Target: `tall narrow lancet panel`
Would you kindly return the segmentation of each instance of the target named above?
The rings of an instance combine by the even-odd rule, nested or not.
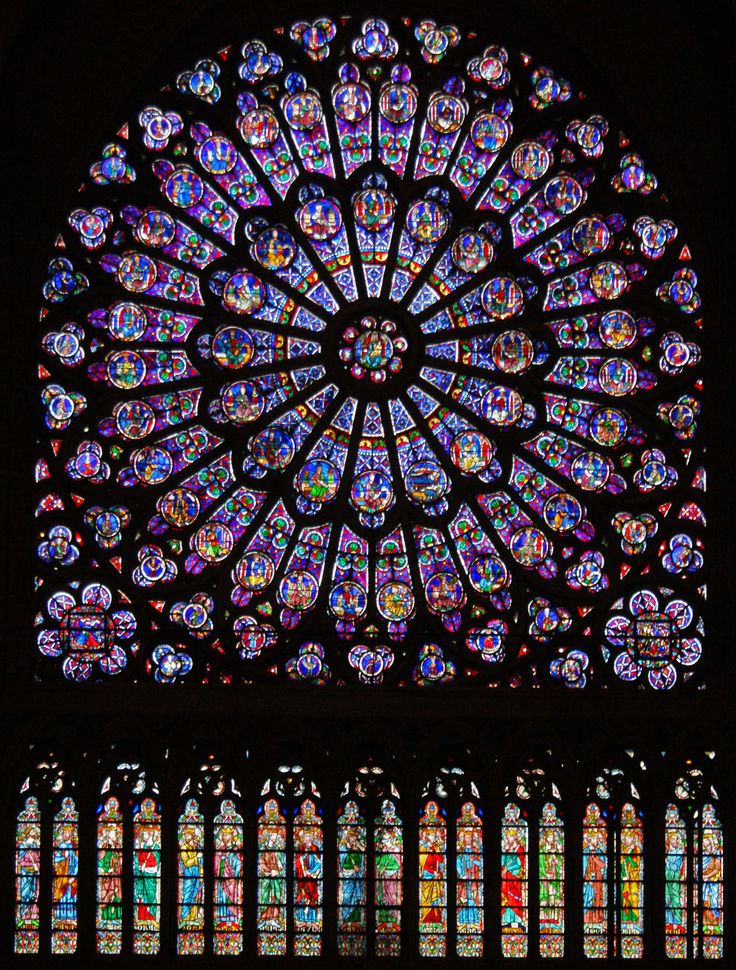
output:
[[[609,941],[609,860],[608,820],[597,804],[592,803],[587,806],[582,828],[583,877],[583,938],[585,955],[589,957],[605,957],[608,951]]]
[[[318,956],[321,951],[321,940],[323,925],[323,839],[321,814],[312,800],[307,798],[301,804],[294,820],[293,833],[293,858],[294,872],[293,895],[294,917],[294,953],[301,956]]]
[[[286,821],[278,803],[275,799],[268,799],[258,817],[258,850],[257,854],[258,904],[257,922],[258,934],[258,952],[262,955],[283,955],[286,951],[287,906],[286,865],[286,848],[287,836]]]
[[[72,798],[66,796],[54,817],[52,832],[52,895],[51,918],[52,931],[51,946],[52,953],[74,953],[77,948],[78,926],[79,852],[79,816]]]
[[[484,879],[483,824],[481,812],[473,801],[466,801],[461,806],[456,825],[456,863],[457,953],[461,956],[481,956],[483,952],[484,906]]]
[[[196,800],[190,799],[186,804],[178,820],[178,833],[177,947],[177,953],[194,954],[204,953],[205,899],[204,871],[205,821]]]
[[[529,893],[529,855],[528,848],[529,826],[517,803],[509,802],[505,807],[502,821],[501,836],[501,912],[502,950],[504,957],[525,957],[528,952]]]
[[[349,799],[338,817],[338,952],[344,956],[360,956],[366,953],[367,915],[367,871],[366,867],[367,841],[366,823],[356,802]]]
[[[398,815],[395,801],[388,797],[382,801],[374,825],[374,862],[373,871],[375,910],[375,956],[397,956],[401,953],[402,911],[404,864],[404,837],[402,821]]]
[[[688,938],[691,932],[691,924],[689,908],[689,866],[693,863],[689,851],[689,838],[686,824],[676,804],[670,804],[667,808],[665,820],[665,918],[666,952],[668,957],[677,958],[686,958],[688,951]]]
[[[619,844],[620,902],[616,912],[620,921],[621,945],[621,954],[625,957],[639,957],[643,955],[644,911],[644,829],[641,815],[632,804],[628,803],[623,806],[621,814]]]
[[[700,842],[696,864],[696,869],[698,876],[698,947],[701,956],[708,958],[718,958],[723,956],[724,915],[724,852],[723,829],[715,806],[711,804],[704,804],[699,829]]]
[[[662,691],[702,687],[705,465],[701,437],[703,311],[696,261],[645,149],[631,143],[587,87],[496,37],[424,19],[368,17],[278,25],[189,63],[124,117],[99,145],[48,255],[37,338],[40,413],[37,441],[37,674],[43,680],[221,684],[488,685],[589,691],[605,686]]]
[[[419,947],[421,956],[444,956],[446,952],[447,920],[447,828],[445,814],[435,801],[428,801],[419,820]]]
[[[17,816],[15,835],[15,953],[38,953],[40,945],[40,910],[39,906],[41,863],[41,817],[38,800],[34,795],[26,799],[24,807]]]
[[[97,815],[97,880],[96,905],[97,952],[103,954],[117,954],[121,952],[122,944],[123,904],[123,819],[117,798],[111,796],[100,808]]]
[[[160,951],[161,906],[161,817],[156,801],[148,797],[142,800],[139,806],[134,807],[133,824],[133,953],[154,954]]]
[[[213,866],[214,891],[213,916],[214,948],[216,955],[238,955],[243,951],[243,880],[244,858],[243,819],[237,811],[233,801],[226,799],[221,803],[220,810],[213,823],[214,832],[213,841],[214,845]]]
[[[561,957],[564,953],[565,910],[565,827],[554,802],[548,802],[543,806],[539,826],[539,935],[540,955],[547,957]]]

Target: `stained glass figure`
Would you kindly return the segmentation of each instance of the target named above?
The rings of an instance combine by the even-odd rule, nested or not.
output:
[[[338,952],[344,956],[363,956],[366,951],[367,914],[367,884],[366,863],[367,835],[365,821],[355,801],[348,801],[338,819]]]
[[[608,955],[609,937],[609,875],[608,822],[597,803],[590,803],[587,807],[583,824],[583,935],[584,951],[587,957],[604,957]]]
[[[706,804],[703,808],[700,829],[700,846],[699,857],[696,861],[699,875],[699,889],[697,905],[699,921],[698,930],[700,955],[707,958],[719,958],[723,956],[724,912],[724,857],[723,830],[714,805]]]
[[[444,815],[437,802],[429,801],[419,821],[419,951],[421,956],[444,956],[446,952],[447,917],[447,827]]]
[[[160,938],[161,882],[161,817],[152,798],[145,798],[133,815],[133,949],[136,954],[153,954],[159,952]]]
[[[51,947],[52,953],[74,953],[77,947],[79,846],[78,815],[73,798],[66,797],[54,818],[52,835],[53,849],[52,861],[53,865],[51,922],[52,930]]]
[[[686,824],[676,805],[670,804],[667,808],[665,820],[665,943],[667,956],[674,958],[686,958],[688,952],[689,918],[688,895],[688,836]]]
[[[213,865],[214,887],[213,943],[215,955],[240,955],[243,945],[243,820],[237,812],[233,801],[226,799],[221,803],[220,812],[214,819],[214,848]]]
[[[276,799],[268,799],[259,815],[258,824],[258,854],[257,865],[258,881],[257,946],[259,955],[284,955],[286,950],[287,904],[286,869],[286,822]]]
[[[105,954],[117,954],[121,952],[122,945],[123,905],[123,820],[118,800],[111,796],[98,811],[97,820],[97,912],[96,918],[97,936],[97,952]]]
[[[464,802],[461,807],[456,824],[456,910],[457,930],[456,948],[458,956],[479,957],[483,955],[484,904],[483,825],[479,811],[472,802]]]
[[[38,675],[84,681],[121,677],[232,683],[270,678],[324,685],[339,675],[363,685],[463,683],[589,689],[615,682],[662,690],[702,682],[704,529],[701,413],[703,311],[696,267],[648,162],[582,90],[530,56],[432,21],[344,17],[287,25],[264,40],[247,38],[184,69],[100,149],[50,256],[42,291],[39,361],[38,604]],[[652,585],[662,566],[668,582]]]
[[[315,804],[311,799],[305,799],[295,817],[293,828],[294,858],[294,887],[293,891],[294,935],[294,954],[302,956],[318,956],[321,952],[321,942],[323,899],[323,845],[322,822]]]
[[[565,836],[563,822],[558,816],[556,806],[549,802],[543,805],[539,826],[539,939],[540,955],[544,957],[563,957],[564,951],[565,909],[565,878],[564,855]]]
[[[510,801],[505,808],[502,822],[501,837],[501,910],[502,952],[505,957],[525,957],[528,950],[529,885],[528,854],[528,825],[518,805]]]
[[[401,916],[403,873],[403,830],[401,821],[397,816],[395,803],[390,799],[384,799],[374,826],[374,866],[375,930],[376,934],[375,945],[376,956],[399,956],[401,949]]]
[[[640,814],[631,803],[626,803],[621,810],[619,863],[620,879],[620,897],[619,901],[621,954],[625,957],[641,957],[643,953],[644,862],[643,855],[643,824]]]
[[[41,816],[37,798],[31,795],[26,801],[24,808],[17,816],[15,839],[15,953],[38,953],[40,941],[40,913],[39,908],[41,861]]]
[[[177,952],[184,954],[200,954],[204,952],[205,891],[204,882],[204,819],[195,800],[190,798],[178,820],[178,843]]]

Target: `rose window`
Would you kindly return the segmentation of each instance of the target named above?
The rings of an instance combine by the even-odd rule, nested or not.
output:
[[[425,21],[345,19],[323,32],[302,24],[247,40],[188,66],[120,125],[95,158],[56,244],[44,285],[39,344],[43,429],[38,442],[38,616],[41,675],[78,679],[114,676],[225,683],[273,680],[325,683],[590,687],[637,680],[659,689],[699,679],[704,531],[700,348],[703,319],[693,258],[647,159],[579,88],[551,67],[488,38]],[[677,607],[641,606],[642,595]],[[617,613],[625,599],[637,604],[626,618]],[[107,593],[88,604],[90,587]]]

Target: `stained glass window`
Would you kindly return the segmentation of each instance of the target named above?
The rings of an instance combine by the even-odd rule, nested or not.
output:
[[[41,816],[38,801],[35,796],[30,796],[26,801],[23,809],[17,816],[15,839],[15,953],[39,953],[39,942],[40,913],[39,908],[41,853]]]
[[[258,934],[257,939],[258,953],[262,955],[284,955],[286,950],[287,904],[286,879],[286,822],[277,800],[272,798],[267,800],[259,816],[258,825],[258,913],[257,918]]]
[[[699,857],[696,861],[699,886],[699,897],[697,903],[697,910],[699,918],[698,941],[700,955],[707,958],[718,958],[723,956],[724,911],[724,854],[722,826],[714,805],[706,804],[703,808],[700,829],[700,842]]]
[[[587,807],[583,825],[583,929],[584,951],[587,957],[604,957],[608,954],[609,936],[609,830],[606,815],[597,804],[591,803]]]
[[[79,849],[78,815],[73,798],[65,797],[59,810],[54,817],[52,834],[53,852],[52,905],[51,918],[52,928],[51,953],[72,953],[76,951],[77,942]]]
[[[697,270],[650,162],[576,84],[526,54],[431,20],[342,18],[246,37],[184,69],[117,128],[92,160],[80,195],[60,232],[42,291],[38,391],[45,421],[38,442],[38,656],[42,678],[234,682],[476,684],[578,688],[623,682],[660,690],[701,681],[705,469],[700,434],[702,313]]]
[[[665,820],[665,928],[666,952],[668,957],[683,958],[687,957],[689,928],[688,883],[688,836],[686,824],[680,814],[676,805],[670,804],[667,808]]]
[[[133,927],[133,947],[136,954],[158,953],[160,941],[161,873],[161,819],[155,800],[146,797],[134,813],[133,820],[133,884],[134,904]]]
[[[419,821],[419,948],[421,956],[444,956],[446,952],[447,916],[447,827],[444,813],[435,801],[430,801],[426,805]]]
[[[259,956],[330,956],[334,944],[339,957],[367,959],[415,954],[425,957],[482,957],[493,949],[484,933],[484,862],[490,839],[498,839],[497,897],[489,901],[505,958],[563,958],[581,927],[584,955],[597,959],[643,958],[646,942],[663,930],[663,956],[680,959],[723,958],[725,929],[724,838],[712,768],[692,759],[674,785],[673,800],[662,805],[661,866],[644,867],[644,811],[638,795],[636,767],[648,771],[638,753],[629,748],[627,773],[613,761],[600,767],[582,821],[582,885],[571,885],[565,865],[571,837],[565,826],[560,788],[551,780],[553,759],[530,754],[515,771],[515,782],[502,788],[504,809],[495,832],[486,825],[480,792],[465,770],[452,762],[443,764],[420,790],[412,865],[406,870],[399,793],[385,769],[370,758],[342,785],[332,826],[325,823],[321,792],[299,766],[279,766],[261,790],[252,850],[244,843],[244,821],[230,798],[215,802],[227,789],[241,799],[238,783],[211,754],[179,791],[196,793],[172,811],[174,843],[170,869],[162,854],[162,819],[170,814],[139,762],[119,762],[101,786],[107,798],[86,816],[90,803],[60,795],[65,783],[57,764],[42,763],[55,799],[44,818],[37,795],[29,796],[16,818],[16,953],[74,953],[87,906],[78,904],[79,872],[96,865],[96,895],[91,896],[98,954],[155,953],[168,924],[179,955],[238,955],[254,944]],[[96,853],[87,861],[78,826],[87,817],[96,820]],[[248,918],[244,861],[250,858],[254,893]],[[404,901],[416,906],[411,933],[401,926]],[[645,923],[645,898],[662,900]],[[335,916],[336,940],[329,939],[330,913]],[[338,878],[324,886],[325,870]]]
[[[177,921],[178,927],[177,952],[187,954],[200,954],[204,952],[205,897],[204,872],[204,820],[196,800],[190,798],[178,820],[178,888]]]
[[[643,953],[644,864],[643,853],[644,836],[641,815],[632,804],[628,803],[623,806],[621,814],[619,860],[620,882],[620,899],[616,910],[620,917],[621,953],[623,957],[640,957]]]
[[[503,955],[507,957],[519,957],[526,956],[528,948],[529,885],[528,854],[528,825],[518,805],[514,803],[507,803],[503,815],[501,835],[501,914],[502,948]]]
[[[482,820],[479,811],[473,803],[469,801],[462,804],[456,827],[456,855],[457,953],[461,956],[481,956],[483,952],[484,898],[483,834]]]
[[[322,949],[323,914],[324,843],[321,796],[314,783],[307,780],[300,765],[281,765],[275,776],[267,780],[261,792],[262,796],[268,796],[258,809],[257,894],[257,948],[260,955],[285,955],[289,950],[296,956],[320,956]]]
[[[346,782],[341,795],[341,805],[337,819],[337,936],[338,953],[344,956],[398,956],[401,951],[401,908],[404,895],[403,831],[399,808],[399,793],[383,765],[370,758]]]
[[[220,812],[214,820],[214,948],[216,955],[240,955],[243,945],[243,820],[237,812],[233,801],[226,799],[221,803]]]
[[[564,853],[565,839],[564,826],[554,803],[548,802],[543,806],[539,827],[539,937],[540,955],[547,957],[560,957],[564,955],[565,899],[565,870]]]
[[[421,955],[437,957],[456,954],[460,956],[481,956],[483,952],[484,903],[483,811],[480,805],[479,790],[463,768],[452,759],[442,766],[423,788],[418,829],[418,912],[419,950]]]
[[[584,950],[587,956],[601,958],[610,956],[639,957],[643,956],[644,924],[644,835],[643,814],[638,804],[625,802],[618,808],[613,792],[629,789],[635,795],[636,788],[633,782],[626,783],[624,772],[618,767],[606,770],[596,779],[596,789],[600,797],[610,799],[606,805],[593,802],[588,804],[583,822],[583,906]]]
[[[322,823],[316,804],[310,799],[304,799],[295,818],[293,829],[294,853],[294,951],[296,955],[315,956],[320,954],[323,904],[323,844]]]
[[[387,797],[382,803],[374,827],[374,866],[376,938],[375,949],[377,956],[398,956],[401,948],[401,908],[403,896],[403,828],[393,800]]]
[[[367,913],[367,871],[366,866],[367,834],[365,821],[356,802],[349,800],[338,818],[338,952],[345,956],[358,956],[366,953]]]
[[[665,857],[664,866],[665,888],[665,935],[667,956],[675,958],[719,958],[723,956],[724,909],[723,832],[717,808],[718,792],[713,782],[710,762],[715,756],[715,752],[705,752],[705,758],[688,760],[683,774],[677,778],[674,789],[677,801],[668,804],[665,814]]]
[[[123,881],[123,821],[118,800],[111,796],[99,810],[97,820],[97,952],[107,954],[121,953],[122,941]]]

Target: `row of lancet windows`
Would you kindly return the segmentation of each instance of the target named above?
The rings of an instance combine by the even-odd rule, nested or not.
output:
[[[250,825],[234,782],[202,797],[184,797],[168,821],[155,785],[138,784],[124,794],[106,785],[86,839],[95,838],[95,850],[80,839],[79,810],[73,798],[27,796],[16,820],[16,953],[76,953],[83,910],[79,872],[87,851],[96,853],[85,890],[94,893],[95,947],[99,954],[156,953],[161,949],[162,913],[175,920],[177,954],[232,954],[255,950],[260,955],[320,956],[326,953],[325,926],[336,927],[338,955],[396,956],[418,946],[419,955],[479,957],[490,952],[487,929],[491,919],[497,921],[503,956],[562,958],[570,923],[582,928],[583,950],[588,957],[644,956],[644,914],[653,880],[664,886],[664,905],[654,919],[662,921],[668,958],[723,956],[724,902],[723,835],[716,799],[670,801],[657,824],[665,842],[657,856],[661,872],[644,875],[651,851],[640,801],[589,798],[577,818],[565,817],[557,785],[548,786],[541,797],[507,797],[495,822],[485,815],[475,784],[454,789],[440,778],[417,808],[418,823],[407,826],[408,810],[393,783],[371,794],[365,786],[347,785],[335,810],[324,804],[315,785],[302,780],[295,787],[267,781]],[[575,841],[582,860],[582,880],[570,880],[570,847]],[[416,926],[407,934],[407,899],[414,894]],[[161,840],[173,821],[176,843]]]

